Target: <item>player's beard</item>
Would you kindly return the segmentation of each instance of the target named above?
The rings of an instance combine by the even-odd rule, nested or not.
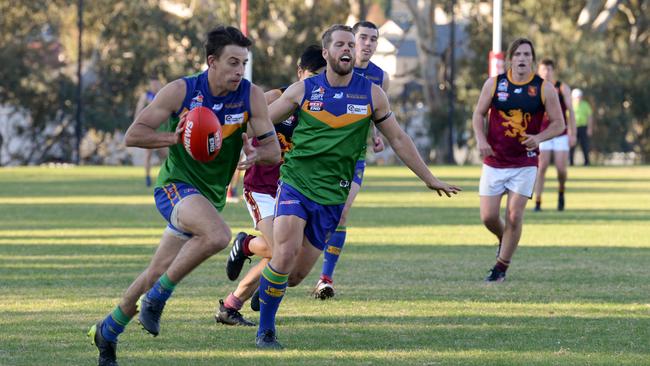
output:
[[[353,69],[354,61],[354,57],[351,57],[351,61],[349,63],[349,67],[342,66],[339,62],[339,60],[334,58],[330,56],[328,56],[328,62],[331,66],[333,71],[337,74],[341,76],[345,76],[351,73]]]

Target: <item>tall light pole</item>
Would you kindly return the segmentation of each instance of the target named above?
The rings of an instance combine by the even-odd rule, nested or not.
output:
[[[76,151],[75,164],[79,165],[81,160],[80,157],[80,149],[82,134],[82,43],[83,21],[83,0],[78,0],[78,55],[77,72],[78,82],[76,94],[76,100],[77,104],[75,129],[76,143]]]
[[[492,50],[489,54],[489,76],[492,77],[502,73],[505,71],[505,58],[503,52],[501,51],[502,37],[502,23],[501,19],[502,11],[502,0],[493,0],[493,29]]]
[[[240,3],[241,10],[240,21],[240,29],[244,35],[248,37],[248,0],[241,0]],[[248,55],[248,62],[245,68],[245,74],[244,76],[247,80],[252,81],[252,75],[253,55],[250,49]]]

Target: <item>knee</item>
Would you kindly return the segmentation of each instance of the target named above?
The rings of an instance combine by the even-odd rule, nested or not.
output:
[[[498,213],[486,212],[481,212],[481,219],[484,225],[490,226],[491,225],[497,224],[499,221],[499,217]]]
[[[225,230],[214,231],[205,235],[203,242],[203,247],[207,255],[213,255],[227,248],[232,238],[232,234],[229,228]]]
[[[509,225],[512,226],[520,225],[523,219],[523,211],[519,212],[514,210],[510,210],[507,216],[507,220]]]

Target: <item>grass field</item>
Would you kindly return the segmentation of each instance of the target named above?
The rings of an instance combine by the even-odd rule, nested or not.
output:
[[[212,258],[179,284],[164,313],[161,336],[152,339],[133,321],[119,340],[118,357],[121,365],[642,365],[650,365],[650,167],[619,167],[571,168],[566,212],[554,212],[556,183],[550,171],[544,213],[527,212],[521,245],[504,284],[487,286],[482,280],[493,263],[496,241],[479,222],[477,190],[479,167],[435,167],[434,174],[462,186],[465,191],[452,200],[427,192],[407,169],[368,167],[363,189],[351,214],[346,245],[336,273],[337,296],[331,301],[317,301],[308,297],[321,265],[298,287],[290,289],[279,312],[278,337],[287,349],[281,352],[259,351],[254,347],[255,328],[231,328],[216,324],[212,318],[216,302],[235,288],[225,275],[226,251]],[[84,335],[88,327],[111,311],[132,279],[144,269],[157,244],[164,223],[155,209],[150,190],[145,188],[141,168],[77,167],[69,168],[0,168],[0,365],[96,365],[97,352]],[[242,203],[228,206],[223,214],[234,232],[251,228],[250,219]],[[257,314],[245,306],[243,314],[257,322]]]

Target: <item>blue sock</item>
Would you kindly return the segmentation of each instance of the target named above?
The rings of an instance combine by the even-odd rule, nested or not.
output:
[[[288,274],[275,271],[269,263],[263,270],[260,280],[260,288],[259,292],[260,306],[260,322],[258,330],[258,336],[263,334],[265,330],[271,329],[275,332],[275,318],[276,314],[285,292],[288,282]]]
[[[101,329],[96,330],[100,332],[103,338],[110,342],[117,342],[117,337],[124,331],[125,327],[131,319],[122,312],[118,305],[115,310],[104,319],[102,325]]]
[[[166,302],[170,296],[171,296],[176,284],[172,282],[169,278],[165,272],[160,278],[148,292],[146,296],[150,299],[154,299],[160,301]]]
[[[331,280],[333,277],[334,270],[345,242],[346,236],[346,226],[339,226],[329,239],[327,243],[328,246],[324,252],[324,259],[322,269],[322,275]]]

